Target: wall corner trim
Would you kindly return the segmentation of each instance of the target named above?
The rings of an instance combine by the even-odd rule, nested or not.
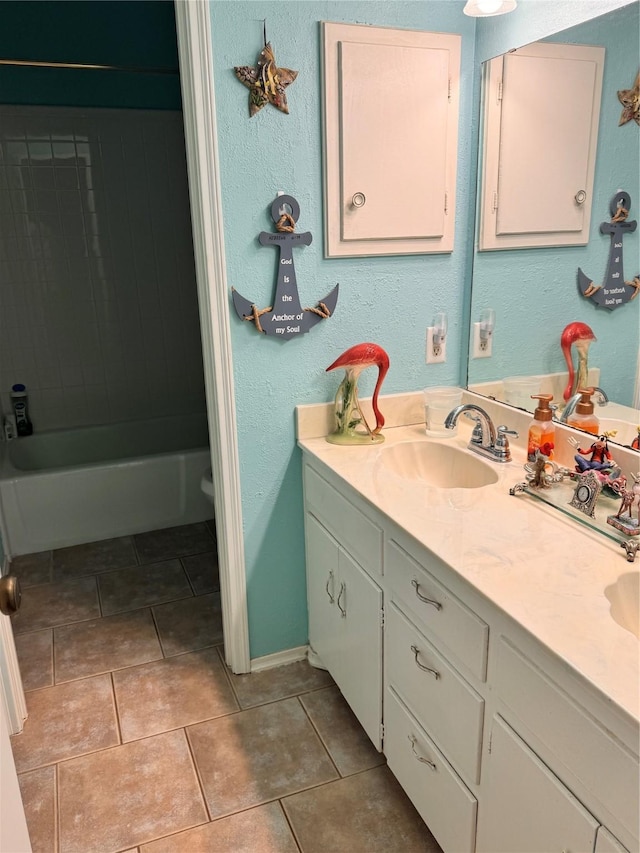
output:
[[[235,401],[221,198],[213,72],[213,56],[209,0],[175,3],[184,123],[201,330],[214,490],[226,662],[234,673],[250,672],[249,644],[245,562]]]

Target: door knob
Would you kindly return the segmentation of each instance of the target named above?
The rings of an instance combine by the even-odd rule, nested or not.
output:
[[[7,615],[11,615],[17,612],[20,606],[21,600],[21,591],[19,579],[14,575],[8,575],[0,578],[0,613]]]

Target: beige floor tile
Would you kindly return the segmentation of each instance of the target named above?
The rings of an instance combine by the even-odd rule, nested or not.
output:
[[[230,675],[232,684],[242,708],[247,708],[293,696],[333,684],[332,678],[326,671],[312,667],[308,662],[303,660],[253,673],[241,675]]]
[[[180,598],[194,596],[180,561],[176,559],[110,572],[97,576],[103,615],[110,615]]]
[[[95,573],[123,568],[137,564],[136,554],[131,537],[122,537],[77,545],[53,550],[53,576],[54,580],[90,575]]]
[[[298,853],[298,848],[279,804],[271,803],[227,817],[141,847],[140,853]]]
[[[96,750],[100,750],[119,743],[119,739],[110,674],[54,686],[28,693],[26,697],[28,715],[23,732],[12,737],[12,746],[18,772],[22,772]]]
[[[385,763],[385,757],[377,751],[364,731],[337,687],[333,686],[325,689],[312,692],[300,697],[302,703],[342,776],[346,776],[372,768]]]
[[[199,595],[220,589],[218,562],[218,556],[216,551],[211,551],[182,558],[182,563],[191,583],[196,595]]]
[[[55,665],[55,681],[59,683],[144,663],[162,658],[162,652],[150,609],[143,609],[79,623],[54,629]]]
[[[215,545],[206,522],[158,530],[134,535],[135,544],[141,563],[169,559],[214,550]]]
[[[15,643],[23,686],[26,691],[47,687],[53,684],[53,633],[51,628],[44,630],[15,635]]]
[[[223,666],[215,648],[210,648],[127,669],[114,673],[114,685],[123,741],[127,742],[172,729],[189,725],[236,711],[238,707]]]
[[[212,818],[224,816],[336,778],[337,773],[297,699],[286,699],[281,701],[196,725],[187,729],[188,734]]]
[[[317,788],[288,797],[281,802],[303,853],[340,853],[345,850],[351,853],[442,853],[441,849],[390,771],[385,767],[379,767]]]
[[[58,850],[57,839],[56,780],[56,770],[53,765],[35,770],[22,774],[18,777],[26,818],[33,853],[54,853]]]
[[[32,587],[23,592],[20,610],[12,619],[13,629],[16,634],[92,619],[100,615],[95,577],[88,577]]]
[[[219,592],[199,596],[152,607],[165,657],[171,656],[221,643],[223,639],[221,601]]]
[[[49,583],[53,580],[52,573],[52,551],[45,551],[26,555],[20,555],[12,558],[11,563],[11,569],[12,573],[18,576],[23,589],[33,586]]]
[[[178,730],[63,762],[58,767],[60,830],[61,850],[65,853],[113,853],[201,824],[208,819],[183,729]]]

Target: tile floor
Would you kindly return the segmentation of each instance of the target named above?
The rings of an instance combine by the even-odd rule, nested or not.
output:
[[[12,740],[34,853],[301,853],[434,853],[441,850],[365,735],[328,674],[301,662],[249,675],[232,675],[224,664],[214,527],[207,522],[20,557],[12,564],[23,585],[23,604],[13,623],[29,713],[23,732]]]

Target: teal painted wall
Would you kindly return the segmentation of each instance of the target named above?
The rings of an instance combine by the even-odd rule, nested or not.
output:
[[[127,0],[49,0],[43,2],[4,0],[0,4],[0,58],[39,61],[114,65],[127,67],[173,69],[174,74],[144,74],[113,71],[37,68],[0,66],[0,103],[160,109],[181,109],[181,104],[174,8],[171,0],[146,0],[140,3]]]
[[[274,230],[267,211],[278,189],[294,195],[302,207],[298,229],[313,233],[313,245],[295,252],[296,275],[303,305],[315,304],[339,281],[340,295],[335,315],[303,336],[283,343],[263,336],[232,314],[232,334],[242,486],[251,653],[255,657],[307,642],[305,571],[300,453],[295,444],[294,411],[296,404],[332,400],[340,378],[324,370],[344,349],[363,341],[375,341],[387,350],[392,364],[383,389],[387,394],[432,384],[458,384],[461,373],[460,351],[466,335],[463,307],[473,203],[470,195],[472,154],[468,134],[471,112],[474,21],[462,15],[463,2],[420,2],[213,2],[211,9],[228,283],[261,306],[269,306],[274,292],[276,252],[257,243],[259,231]],[[322,19],[462,33],[462,77],[455,251],[451,255],[324,260],[323,255],[320,27]],[[279,64],[299,70],[299,78],[288,88],[289,117],[268,106],[250,120],[248,114],[248,90],[234,77],[233,66],[255,63],[261,46],[263,18]],[[438,310],[449,314],[448,362],[442,365],[425,365],[425,330]],[[375,371],[366,371],[361,382],[363,396],[371,393]],[[415,81],[416,99],[420,98],[420,81]]]
[[[618,127],[622,108],[616,94],[617,90],[632,87],[638,67],[639,4],[633,3],[606,15],[561,32],[547,40],[570,43],[602,45],[606,48],[601,111],[589,241],[588,246],[478,253],[474,266],[473,317],[479,316],[481,308],[491,306],[496,309],[496,326],[492,358],[470,361],[469,382],[482,382],[510,375],[562,372],[567,369],[560,348],[561,331],[569,323],[577,320],[588,323],[598,339],[590,348],[589,363],[601,368],[601,383],[612,400],[631,406],[640,337],[640,299],[611,312],[597,308],[581,296],[577,287],[577,268],[581,268],[596,281],[604,277],[611,239],[599,232],[600,223],[609,220],[609,200],[619,188],[627,190],[633,200],[629,219],[640,219],[640,139],[635,122]],[[623,245],[624,277],[629,280],[640,271],[640,231],[624,236]]]

